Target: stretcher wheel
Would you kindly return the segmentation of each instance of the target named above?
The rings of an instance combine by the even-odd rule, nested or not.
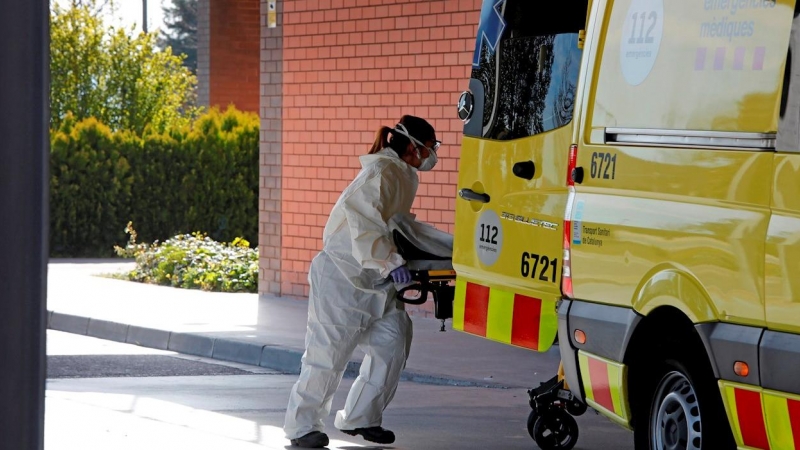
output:
[[[587,411],[587,406],[586,404],[576,400],[566,402],[566,408],[567,412],[573,416],[579,416],[583,414]]]
[[[543,450],[569,450],[573,448],[577,442],[578,438],[578,425],[574,418],[568,413],[560,408],[553,408],[546,411],[535,420],[532,429],[532,437],[539,447]]]
[[[527,429],[529,434],[532,439],[535,439],[533,429],[534,429],[534,425],[539,416],[536,412],[537,411],[531,411],[528,417],[527,422]]]

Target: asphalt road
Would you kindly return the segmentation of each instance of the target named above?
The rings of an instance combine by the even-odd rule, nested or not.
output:
[[[76,449],[194,449],[290,449],[281,429],[289,390],[297,377],[260,368],[220,362],[48,330],[48,369],[45,442],[47,450]],[[372,446],[360,438],[344,435],[333,428],[333,414],[324,422],[331,441],[330,449],[356,449],[360,448],[437,450],[538,449],[524,427],[529,410],[525,390],[454,387],[402,382],[392,403],[385,412],[383,425],[397,433],[398,440],[390,446]],[[628,450],[633,448],[631,434],[591,411],[577,418],[581,436],[575,449]],[[332,412],[342,407],[351,379],[344,379],[334,400]]]

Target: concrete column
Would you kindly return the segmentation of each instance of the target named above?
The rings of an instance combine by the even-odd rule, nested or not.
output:
[[[49,4],[47,0],[4,2],[0,22],[0,59],[3,67],[0,71],[0,136],[4,137],[0,150],[0,259],[0,393],[0,449],[42,450],[44,440],[45,331],[46,325],[46,293],[48,250],[48,235],[49,95]]]
[[[283,99],[282,95],[283,49],[283,22],[282,18],[283,0],[277,0],[277,26],[269,29],[267,20],[269,1],[261,0],[260,101],[260,112],[261,125],[260,148],[259,240],[259,293],[278,295],[283,294],[281,286],[284,281],[281,276],[282,240],[282,116]]]

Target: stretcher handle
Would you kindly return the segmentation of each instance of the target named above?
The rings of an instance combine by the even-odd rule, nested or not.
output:
[[[397,297],[399,300],[409,304],[415,305],[419,305],[423,304],[427,301],[429,292],[425,287],[423,283],[416,283],[403,288],[397,292]],[[408,291],[420,291],[421,295],[418,299],[408,299],[403,295]]]

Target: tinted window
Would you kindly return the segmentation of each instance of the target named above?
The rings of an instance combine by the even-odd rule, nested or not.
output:
[[[582,50],[578,49],[578,33],[584,26],[586,14],[586,2],[567,1],[562,5],[547,4],[548,9],[530,0],[508,0],[499,3],[495,0],[486,0],[490,5],[484,5],[477,43],[481,47],[477,58],[478,66],[473,65],[472,78],[479,80],[484,87],[483,111],[476,111],[482,118],[482,137],[501,140],[516,139],[548,131],[565,125],[571,122]],[[497,43],[494,49],[491,45],[493,38]]]

